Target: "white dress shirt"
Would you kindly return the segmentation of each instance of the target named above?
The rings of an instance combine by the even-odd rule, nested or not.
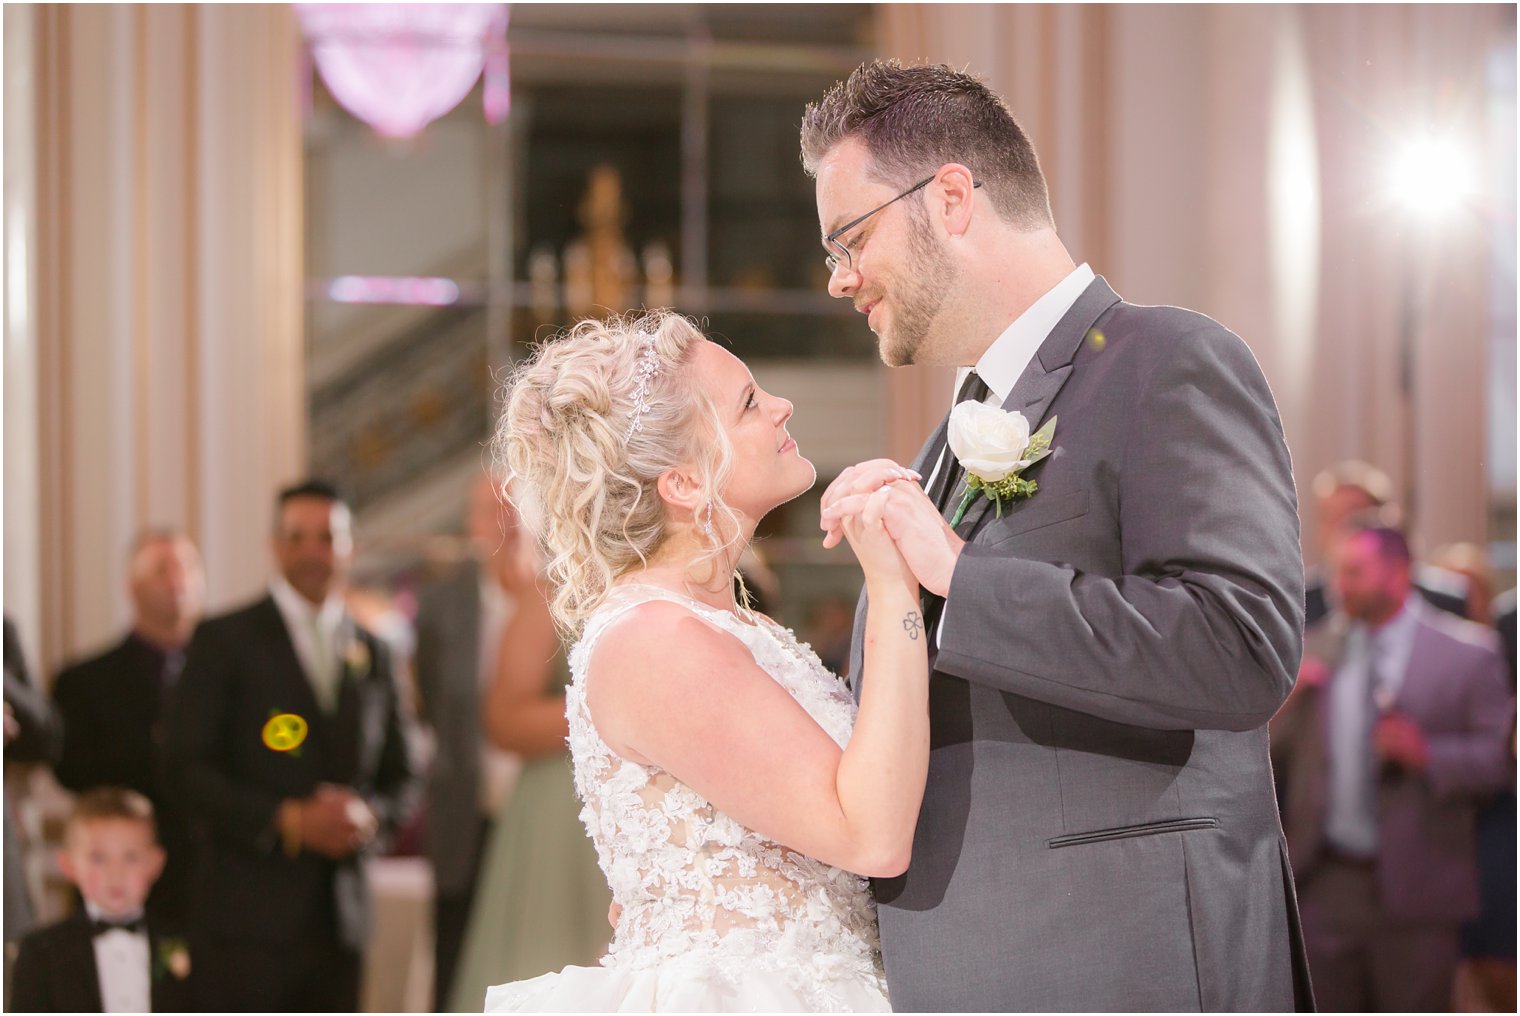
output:
[[[149,936],[146,929],[134,932],[118,928],[93,937],[93,947],[103,1012],[110,1013],[151,1012],[150,957]],[[88,900],[84,902],[85,909],[92,921],[105,919],[103,912]]]
[[[987,403],[999,406],[1006,400],[1042,344],[1096,276],[1088,264],[1083,263],[1028,307],[988,348],[973,368],[962,367],[957,371],[951,397],[952,403],[968,373],[974,369],[988,387]],[[925,490],[931,489],[938,470],[951,464],[953,455],[947,452],[924,481]],[[944,624],[950,610],[948,597],[936,631],[936,640],[942,637]],[[953,490],[950,503],[959,503]],[[1037,426],[1039,421],[1029,420],[1031,428]]]
[[[342,650],[347,634],[345,605],[341,596],[332,595],[319,607],[315,606],[291,586],[283,576],[276,576],[271,585],[271,594],[289,632],[296,652],[319,703],[328,713],[335,712],[342,679]],[[319,633],[325,644],[319,648],[317,641]]]

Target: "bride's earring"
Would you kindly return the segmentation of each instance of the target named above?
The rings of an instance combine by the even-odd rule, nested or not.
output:
[[[713,506],[711,501],[706,502],[705,516],[702,525],[704,533],[711,539],[716,540],[716,535],[713,520]]]

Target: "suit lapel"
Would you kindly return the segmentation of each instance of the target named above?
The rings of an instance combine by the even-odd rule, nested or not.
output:
[[[368,673],[357,673],[350,667],[346,647],[360,638],[351,619],[346,616],[340,628],[340,644],[346,648],[340,655],[340,683],[336,710],[327,720],[327,727],[330,737],[329,756],[332,766],[329,778],[341,783],[356,783],[357,768],[363,718],[363,683]]]
[[[150,1003],[153,1012],[169,1012],[182,1010],[187,1003],[185,992],[189,955],[183,938],[177,935],[166,935],[151,916],[148,921],[149,941]],[[184,968],[175,969],[180,960],[175,957],[182,950],[186,964]]]
[[[303,754],[316,753],[325,758],[330,734],[328,719],[318,702],[309,678],[298,655],[282,614],[271,595],[261,605],[260,626],[264,629],[262,641],[273,658],[274,668],[271,707],[298,715],[307,720],[309,734],[302,746]],[[314,768],[321,772],[323,767],[317,763]]]
[[[93,942],[93,936],[88,916],[82,908],[71,919],[71,927],[67,938],[65,974],[78,986],[73,993],[79,1012],[103,1012],[103,1005]]]
[[[1025,415],[1032,433],[1044,424],[1053,402],[1073,372],[1076,354],[1100,317],[1120,300],[1102,277],[1096,277],[1047,336],[1002,404],[1004,411],[1017,411]],[[970,506],[957,531],[965,539],[970,539],[980,528],[992,505],[990,498],[981,496]],[[951,513],[963,495],[963,490],[951,495]],[[1060,437],[1057,433],[1052,448],[1059,448]],[[1031,468],[1037,474],[1041,463]]]
[[[1426,685],[1431,675],[1440,675],[1445,672],[1438,659],[1439,649],[1434,633],[1427,625],[1423,617],[1417,617],[1409,657],[1396,694],[1393,707],[1396,711],[1415,718],[1425,719],[1432,703],[1431,689]],[[1423,604],[1415,603],[1413,609],[1424,610]]]

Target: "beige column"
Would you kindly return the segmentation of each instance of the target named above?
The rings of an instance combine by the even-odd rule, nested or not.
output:
[[[24,650],[35,667],[42,624],[39,499],[38,356],[34,319],[38,295],[37,248],[37,167],[32,157],[37,141],[36,79],[38,54],[33,43],[38,7],[10,4],[4,8],[4,332],[3,367],[4,611],[17,625]]]
[[[1324,189],[1322,281],[1313,369],[1306,379],[1304,427],[1296,448],[1301,484],[1331,460],[1361,457],[1386,469],[1401,493],[1412,482],[1417,502],[1412,534],[1427,550],[1448,540],[1487,538],[1489,488],[1484,468],[1489,279],[1481,202],[1426,228],[1386,194],[1387,172],[1402,141],[1427,128],[1455,131],[1481,159],[1486,60],[1490,46],[1514,34],[1505,9],[1474,6],[1303,7],[1304,37],[1314,78]],[[1403,429],[1409,416],[1399,393],[1399,344],[1406,298],[1414,302],[1416,464],[1411,477],[1403,461]]]
[[[36,602],[37,649],[47,669],[114,636],[126,621],[124,557],[133,533],[145,525],[182,525],[203,546],[213,610],[252,594],[266,581],[270,493],[303,471],[304,440],[299,83],[299,47],[292,16],[286,6],[49,5],[7,19],[7,105],[16,86],[34,89],[30,129],[6,127],[7,207],[36,223],[34,244],[7,247],[7,293],[18,273],[9,253],[19,249],[36,299],[23,307],[6,301],[6,543],[36,547],[36,564],[6,554],[6,604]],[[12,427],[34,452],[33,464],[11,454]],[[35,402],[9,398],[12,382],[31,385]],[[36,182],[31,192],[10,188],[13,171]]]

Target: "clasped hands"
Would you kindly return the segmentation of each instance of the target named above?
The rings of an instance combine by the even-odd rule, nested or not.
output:
[[[844,537],[844,520],[861,516],[879,517],[910,570],[924,589],[942,597],[947,596],[954,570],[964,543],[950,528],[919,482],[922,478],[916,473],[888,459],[875,459],[845,469],[826,489],[820,501],[820,527],[824,532],[824,548],[836,547]]]
[[[334,860],[348,857],[364,847],[378,832],[378,821],[373,811],[361,796],[350,787],[323,783],[308,798],[288,799],[281,804],[277,817],[283,846],[287,854],[294,856],[303,849]]]

